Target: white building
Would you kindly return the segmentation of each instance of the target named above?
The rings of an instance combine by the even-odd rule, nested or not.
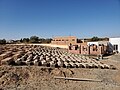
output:
[[[113,51],[117,51],[120,52],[120,38],[109,38],[109,41],[112,46],[113,50]]]
[[[98,46],[100,45],[104,45],[107,46],[109,42],[107,41],[94,41],[92,42],[87,42],[87,44],[88,46],[94,44]]]

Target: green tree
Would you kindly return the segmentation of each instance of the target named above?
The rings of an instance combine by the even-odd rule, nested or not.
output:
[[[6,44],[6,40],[4,39],[0,39],[0,44]]]
[[[95,36],[92,38],[91,37],[91,41],[99,41],[99,38]]]
[[[24,43],[28,43],[29,42],[29,38],[23,38],[23,40],[22,40]]]
[[[46,40],[42,43],[51,43],[52,39],[46,38],[48,39],[44,39]]]
[[[20,40],[20,43],[24,42],[23,41],[22,37]]]
[[[33,43],[38,43],[39,41],[39,37],[35,36],[31,36],[30,38],[30,42]]]
[[[51,43],[52,39],[51,38],[43,39],[45,38],[40,38],[39,41],[39,43]]]

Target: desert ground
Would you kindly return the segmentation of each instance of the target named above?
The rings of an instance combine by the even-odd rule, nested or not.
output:
[[[103,68],[97,67],[99,68],[87,67],[78,67],[74,66],[66,67],[57,67],[52,65],[48,66],[45,66],[46,64],[39,66],[41,65],[28,65],[28,63],[25,65],[10,65],[7,64],[9,63],[3,62],[2,63],[0,67],[0,90],[120,90],[120,54],[113,54],[115,55],[106,56],[102,59],[104,60],[97,61],[97,63],[100,62],[108,65],[109,66],[113,65],[116,68]],[[55,77],[79,78],[81,80],[74,80],[56,79]],[[18,54],[20,48],[18,50],[13,52]],[[3,52],[7,50],[9,48],[5,49],[4,48]],[[27,50],[23,52],[27,52],[30,50]],[[78,63],[77,61],[74,61],[74,65],[76,62]],[[69,61],[70,64],[73,61]],[[85,62],[81,62],[79,63],[84,63]],[[83,60],[86,58],[82,58]],[[67,54],[64,55],[68,56]],[[25,63],[27,61],[26,59]],[[65,61],[63,62],[62,60],[63,64]],[[21,48],[23,49],[22,46]],[[16,58],[15,56],[14,59]],[[80,56],[78,59],[79,60]],[[26,48],[28,48],[27,46]],[[0,60],[2,61],[2,59]],[[4,61],[5,61],[4,59],[3,60]],[[93,61],[92,63],[94,63]],[[28,56],[29,58],[29,55]],[[60,57],[61,59],[61,56]]]

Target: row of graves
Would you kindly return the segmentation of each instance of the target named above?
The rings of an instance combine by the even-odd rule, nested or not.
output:
[[[88,56],[77,54],[70,53],[66,50],[65,50],[58,48],[49,47],[37,45],[1,45],[0,48],[0,65],[4,65],[21,66],[33,66],[31,65],[39,66],[50,67],[61,68],[59,67],[68,68],[91,68],[108,69],[114,69],[116,68],[112,65],[108,65],[96,60],[96,59],[91,58]]]

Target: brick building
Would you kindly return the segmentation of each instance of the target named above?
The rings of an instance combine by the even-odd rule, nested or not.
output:
[[[108,45],[107,47],[108,41],[104,41],[90,42],[85,42],[81,43],[77,41],[79,40],[74,36],[66,36],[64,37],[54,37],[52,41],[51,40],[51,44],[60,45],[68,45],[69,46],[68,51],[72,53],[80,54],[91,55],[103,55],[107,53]]]
[[[90,55],[103,55],[107,53],[108,46],[101,44],[103,45],[90,44],[92,45],[87,45],[87,43],[81,43],[77,45],[70,45],[69,48],[69,52],[77,54],[81,54]]]
[[[51,40],[51,44],[64,45],[76,44],[77,42],[77,38],[74,36],[66,36],[62,37],[54,37],[52,41]]]

